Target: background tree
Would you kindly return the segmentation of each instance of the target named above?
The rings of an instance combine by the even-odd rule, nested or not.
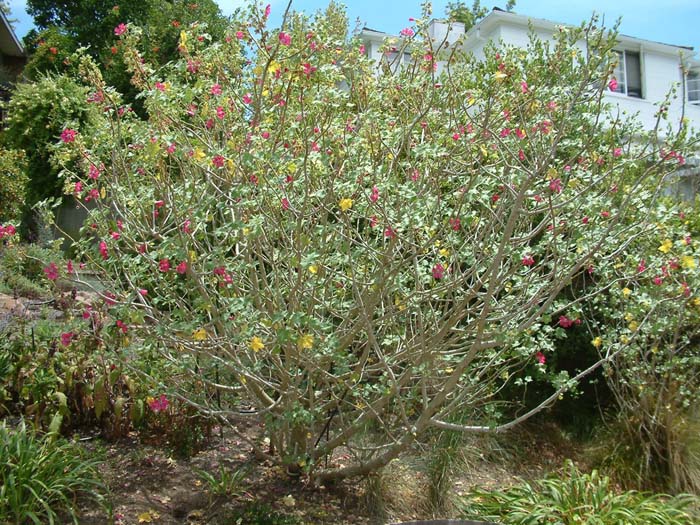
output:
[[[446,8],[446,15],[449,20],[463,23],[465,27],[465,31],[470,29],[474,25],[488,14],[489,9],[482,6],[480,0],[474,0],[471,8],[468,7],[464,1],[460,0],[455,2],[448,2]],[[506,11],[511,11],[516,4],[516,0],[508,0],[506,6]]]

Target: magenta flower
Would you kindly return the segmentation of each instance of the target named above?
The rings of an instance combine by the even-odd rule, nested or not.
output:
[[[46,267],[43,270],[46,276],[46,278],[52,281],[56,281],[58,277],[58,269],[55,263],[52,262]]]
[[[261,133],[262,138],[266,140],[269,139],[270,135],[271,134],[267,131],[265,131]]]
[[[159,270],[162,272],[167,273],[170,269],[171,267],[170,262],[168,258],[164,258],[159,261]]]
[[[291,43],[291,36],[288,34],[284,32],[280,32],[279,36],[279,40],[282,45],[285,46],[289,46]]]
[[[127,26],[125,23],[121,23],[114,28],[114,32],[115,36],[120,36],[124,34],[127,30]]]
[[[638,273],[641,273],[645,271],[646,269],[645,261],[643,258],[638,265],[637,270]]]
[[[74,193],[79,194],[81,193],[83,189],[83,185],[81,181],[77,181],[74,186]]]
[[[217,83],[216,82],[210,89],[210,93],[213,95],[220,95],[222,94],[222,90],[221,86]]]
[[[529,89],[528,86],[527,82],[523,81],[520,84],[522,93],[524,94],[528,92]]]
[[[164,83],[157,81],[154,84],[155,89],[160,90],[158,91],[164,92],[166,91],[166,87]]]
[[[264,16],[266,18],[268,18],[270,15],[271,9],[271,5],[269,4],[267,4],[265,9]]]
[[[89,168],[89,170],[88,177],[93,180],[97,180],[100,176],[101,172],[100,168],[99,168],[93,164],[91,164]]]
[[[527,255],[522,258],[522,264],[529,267],[534,265],[535,261],[534,259],[531,255]]]
[[[223,120],[225,116],[225,110],[223,107],[219,106],[216,109],[216,115],[218,119]]]
[[[250,93],[246,93],[243,97],[242,100],[245,105],[250,104],[252,101],[252,97]]]
[[[582,224],[587,225],[589,222],[589,218],[586,216],[585,215],[582,219]]]
[[[663,284],[663,279],[661,276],[657,276],[653,278],[653,283],[658,286],[659,285]]]
[[[77,134],[77,131],[70,128],[65,128],[62,132],[60,136],[61,141],[65,143],[73,143]]]
[[[376,185],[374,185],[372,189],[371,196],[370,194],[369,200],[374,203],[379,199],[379,191]]]
[[[115,240],[119,240],[121,234],[118,232],[115,231],[110,233],[111,237]]]
[[[103,239],[99,244],[99,252],[103,260],[105,260],[108,258],[108,254],[107,245],[106,243]]]
[[[317,67],[313,66],[309,63],[305,63],[303,64],[302,65],[302,69],[305,76],[310,77],[317,69]]]
[[[459,231],[461,227],[461,222],[460,218],[454,217],[449,219],[449,224],[450,226],[453,231]]]
[[[444,270],[445,270],[444,266],[440,263],[436,263],[433,267],[431,271],[434,279],[439,280],[443,278],[444,276]]]
[[[70,345],[74,335],[72,332],[63,332],[60,337],[62,346],[66,347]]]
[[[613,77],[610,81],[608,86],[611,91],[617,91],[618,87],[618,83],[616,79]]]
[[[542,352],[538,351],[535,355],[535,357],[539,364],[545,364],[546,362],[546,358],[544,354]]]
[[[221,155],[217,155],[213,157],[212,162],[213,165],[218,168],[222,168],[223,167],[225,162],[225,158]]]
[[[149,401],[148,404],[149,408],[155,413],[166,410],[168,407],[169,403],[165,395],[161,394],[158,398],[155,398]]]
[[[409,38],[415,35],[415,33],[413,29],[411,28],[405,28],[400,31],[400,35],[403,37]]]
[[[243,32],[239,30],[238,32],[237,30],[235,34],[237,39],[242,40],[245,36]]]
[[[452,138],[453,140],[458,141],[460,138],[460,134],[458,133],[454,133],[452,136]]]
[[[552,179],[549,184],[549,188],[552,192],[557,193],[561,193],[563,187],[561,179],[558,178]]]
[[[183,232],[187,234],[189,234],[192,232],[191,227],[191,221],[190,219],[186,219],[183,224],[182,229]]]
[[[117,320],[116,323],[117,328],[124,334],[126,334],[128,331],[128,327],[123,321],[119,320]]]
[[[72,274],[74,272],[74,268],[73,264],[71,260],[68,260],[66,264],[66,271],[68,274]]]
[[[559,318],[558,322],[559,326],[566,329],[570,328],[574,323],[574,321],[563,315]]]
[[[613,151],[613,155],[614,157],[618,157],[622,155],[622,148],[618,147],[615,147]]]
[[[287,210],[290,208],[290,204],[289,200],[285,197],[281,199],[281,206],[283,210]]]
[[[391,238],[395,237],[395,231],[389,226],[385,228],[384,233],[384,237],[387,238]]]
[[[187,273],[188,266],[186,261],[183,261],[178,264],[176,268],[176,272],[181,275],[183,275]]]

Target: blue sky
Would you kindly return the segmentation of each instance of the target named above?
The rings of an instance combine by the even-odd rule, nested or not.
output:
[[[611,25],[618,17],[622,17],[621,32],[630,36],[672,44],[690,46],[700,51],[700,0],[576,0],[572,1],[552,0],[518,0],[515,9],[518,13],[564,23],[577,24],[589,18],[593,11],[605,15],[606,25]],[[420,16],[420,0],[345,0],[351,23],[359,18],[362,24],[377,30],[394,33],[409,24],[408,18]],[[9,0],[14,18],[18,18],[17,33],[21,38],[32,27],[31,19],[25,12],[26,0]],[[293,0],[293,8],[300,11],[313,12],[327,5],[328,0]],[[272,7],[272,23],[278,23],[288,0],[268,0]],[[228,14],[246,0],[217,0],[223,11]],[[433,17],[442,17],[447,0],[434,0],[433,5]],[[488,7],[505,4],[505,0],[493,3],[488,0],[482,0],[482,4]],[[466,0],[467,5],[471,5],[471,0]]]

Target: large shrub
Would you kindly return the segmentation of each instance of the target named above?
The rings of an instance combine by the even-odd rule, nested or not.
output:
[[[388,43],[381,74],[367,58],[358,40],[347,40],[344,13],[334,5],[314,18],[290,14],[281,29],[267,29],[267,12],[253,8],[246,19],[235,19],[225,40],[213,42],[195,26],[180,35],[180,59],[157,71],[142,58],[137,27],[121,26],[122,47],[151,119],[144,123],[119,107],[87,58],[81,65],[103,107],[104,125],[91,135],[69,134],[64,155],[77,197],[94,203],[80,243],[84,260],[110,284],[105,296],[116,326],[134,343],[130,351],[157,350],[169,363],[167,384],[173,394],[222,419],[239,416],[240,406],[252,404],[265,423],[275,457],[293,470],[304,468],[320,479],[361,475],[384,465],[433,427],[466,431],[503,431],[549,405],[575,381],[564,374],[552,378],[556,391],[533,410],[511,421],[501,420],[492,399],[526,365],[543,371],[555,339],[583,321],[579,295],[562,295],[562,289],[589,276],[591,266],[611,265],[623,246],[653,229],[645,214],[660,179],[678,165],[659,149],[681,151],[680,137],[645,133],[632,123],[609,117],[603,100],[615,40],[593,25],[559,31],[551,44],[534,40],[526,49],[489,49],[482,63],[424,38],[425,22],[403,31],[405,41]],[[616,283],[602,282],[584,289],[587,296],[601,293]],[[626,349],[627,341],[611,341],[606,360]],[[411,51],[412,63],[399,68],[388,61]],[[341,446],[347,455],[341,462],[322,462]],[[434,72],[438,57],[451,61],[444,75]]]

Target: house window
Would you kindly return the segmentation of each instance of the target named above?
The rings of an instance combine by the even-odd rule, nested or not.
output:
[[[641,66],[639,52],[626,51],[616,51],[618,58],[616,66],[613,75],[617,81],[617,85],[616,92],[632,97],[642,98]]]
[[[700,73],[695,71],[691,71],[688,75],[687,80],[687,89],[688,101],[692,104],[700,105]]]

